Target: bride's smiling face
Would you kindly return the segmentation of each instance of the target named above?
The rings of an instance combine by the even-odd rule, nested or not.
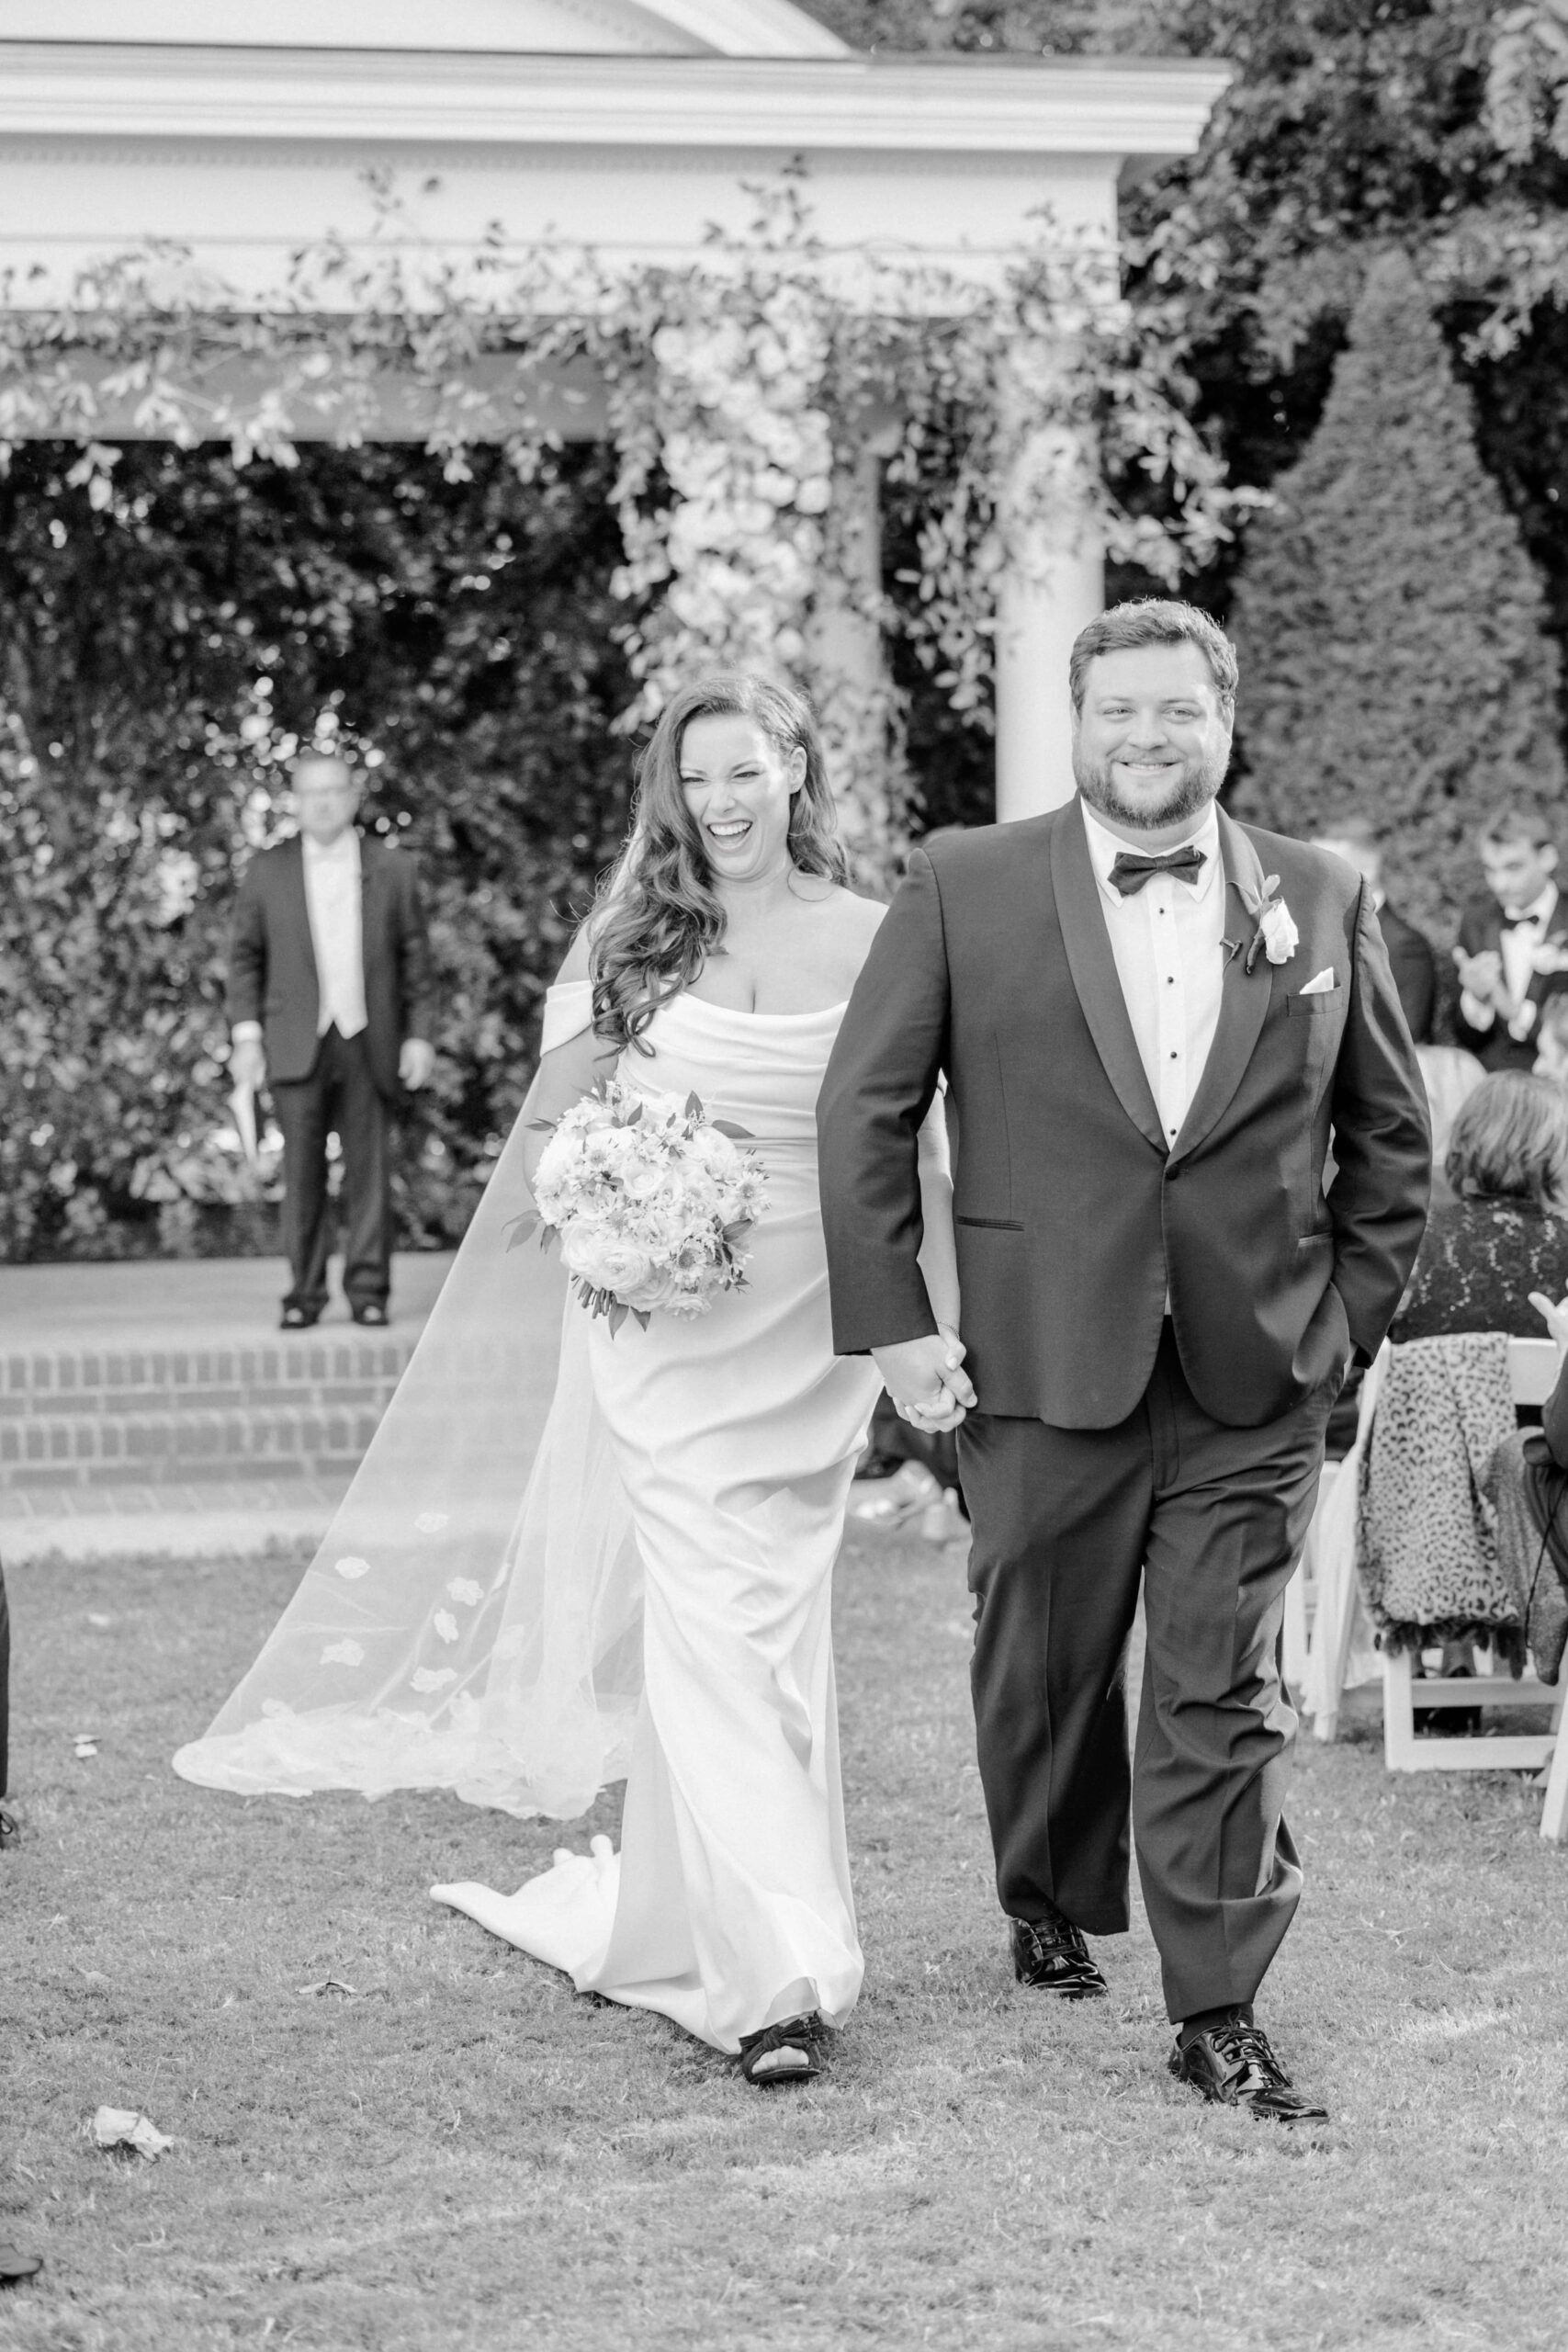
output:
[[[787,868],[791,862],[788,841],[792,798],[806,778],[807,758],[802,748],[783,754],[755,720],[746,715],[727,713],[696,717],[686,725],[680,746],[680,776],[687,808],[698,830],[716,881],[747,882],[764,878]]]

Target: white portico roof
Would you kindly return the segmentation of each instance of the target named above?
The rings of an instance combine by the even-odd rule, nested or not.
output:
[[[204,275],[244,300],[277,288],[292,254],[333,232],[353,249],[387,231],[372,181],[407,198],[400,234],[447,252],[479,248],[498,226],[505,242],[589,243],[607,260],[678,256],[698,245],[712,224],[739,228],[755,208],[748,189],[800,158],[815,233],[832,250],[892,249],[988,276],[1020,248],[1043,206],[1066,227],[1114,238],[1117,179],[1126,166],[1190,153],[1227,72],[1205,61],[867,56],[852,51],[788,0],[0,0],[0,259],[12,303],[55,300],[85,265],[151,238],[187,249]]]
[[[848,54],[836,35],[786,0],[0,0],[0,40],[81,45],[408,51],[828,57]]]

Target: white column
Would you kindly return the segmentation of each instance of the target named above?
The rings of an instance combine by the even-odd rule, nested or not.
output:
[[[1078,547],[1051,550],[1038,544],[1020,550],[1004,573],[998,594],[995,674],[996,818],[1004,822],[1039,814],[1070,798],[1075,788],[1072,770],[1068,656],[1077,633],[1104,608],[1103,553],[1086,537]]]

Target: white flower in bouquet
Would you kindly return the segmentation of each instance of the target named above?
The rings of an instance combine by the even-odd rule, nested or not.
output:
[[[585,1096],[551,1126],[535,1182],[537,1214],[514,1221],[510,1248],[538,1227],[544,1245],[558,1238],[564,1263],[580,1300],[592,1314],[607,1316],[614,1331],[629,1313],[645,1325],[654,1311],[689,1317],[706,1313],[721,1292],[745,1285],[745,1237],[767,1205],[766,1172],[756,1154],[744,1148],[743,1131],[709,1119],[699,1098],[645,1092],[613,1079]]]

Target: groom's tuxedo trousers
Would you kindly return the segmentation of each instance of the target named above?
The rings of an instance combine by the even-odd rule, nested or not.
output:
[[[850,1353],[920,1336],[935,1328],[916,1259],[921,1235],[914,1139],[941,1073],[948,1080],[964,1340],[979,1401],[959,1435],[972,1521],[976,1741],[1005,1912],[1041,1921],[1053,1905],[1092,1934],[1128,1926],[1129,1798],[1143,1889],[1173,2018],[1252,1998],[1293,1915],[1302,1876],[1281,1808],[1296,1722],[1277,1668],[1284,1589],[1312,1517],[1326,1419],[1351,1352],[1374,1353],[1399,1300],[1424,1225],[1430,1166],[1425,1094],[1369,898],[1341,860],[1221,819],[1225,958],[1213,1038],[1174,1141],[1163,1128],[1129,1016],[1077,802],[1043,819],[976,832],[917,854],[857,985],[821,1094],[820,1162],[837,1348]],[[1301,934],[1289,961],[1247,960],[1267,867]],[[1148,1635],[1134,1758],[1129,1762],[1122,1670],[1141,1581]],[[1323,1188],[1331,1130],[1337,1173]]]

